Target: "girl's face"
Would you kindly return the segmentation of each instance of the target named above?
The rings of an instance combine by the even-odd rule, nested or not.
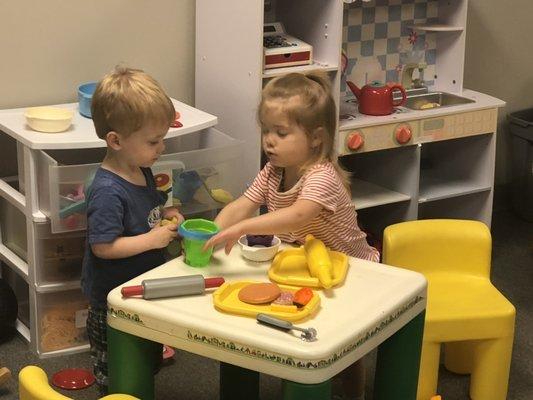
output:
[[[310,159],[313,154],[313,150],[312,141],[304,129],[289,119],[286,113],[283,109],[279,100],[271,100],[264,103],[265,110],[262,116],[262,144],[264,152],[274,167],[285,168],[301,167]]]

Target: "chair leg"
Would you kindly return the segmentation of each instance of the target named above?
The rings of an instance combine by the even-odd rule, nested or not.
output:
[[[450,342],[444,344],[444,365],[448,371],[458,374],[469,374],[472,372],[473,352],[474,347],[472,341],[461,341],[459,342]]]
[[[502,338],[478,341],[474,343],[474,356],[470,387],[470,396],[472,400],[505,400],[507,396],[508,383],[514,335]]]
[[[427,400],[436,394],[437,390],[438,375],[441,343],[429,342],[423,342],[422,349],[419,377],[417,395],[417,400]]]

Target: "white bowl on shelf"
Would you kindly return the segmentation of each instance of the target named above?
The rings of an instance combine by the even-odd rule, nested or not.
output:
[[[273,236],[272,242],[271,246],[268,247],[256,245],[257,246],[247,246],[249,245],[245,234],[239,238],[238,242],[241,248],[241,252],[243,256],[247,259],[252,261],[259,262],[267,261],[273,259],[278,251],[281,241],[277,236]]]
[[[73,111],[68,109],[56,107],[35,107],[26,109],[24,115],[30,128],[36,131],[47,133],[57,133],[65,131],[70,127],[73,116]]]

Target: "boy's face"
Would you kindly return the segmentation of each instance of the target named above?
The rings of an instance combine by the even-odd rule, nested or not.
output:
[[[150,167],[156,162],[163,152],[165,148],[163,140],[168,131],[168,127],[164,126],[150,126],[144,127],[128,136],[118,135],[120,139],[120,155],[129,166]]]

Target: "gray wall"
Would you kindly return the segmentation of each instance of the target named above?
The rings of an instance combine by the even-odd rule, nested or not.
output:
[[[510,175],[509,133],[505,119],[507,113],[521,109],[533,107],[533,0],[523,0],[505,1],[499,0],[469,0],[466,45],[466,59],[464,83],[465,87],[492,95],[507,102],[507,106],[500,110],[496,160],[496,184],[502,184],[509,181]]]
[[[81,83],[97,80],[119,63],[142,69],[154,76],[165,88],[170,96],[190,104],[194,102],[194,0],[50,0],[46,1],[30,0],[0,1],[0,109],[62,103],[77,101],[76,87]],[[15,174],[14,163],[14,145],[0,134],[0,175]]]
[[[194,0],[89,0],[83,1],[51,0],[45,1],[27,0],[5,1],[0,3],[0,109],[76,101],[76,88],[79,83],[97,79],[120,63],[144,69],[161,82],[171,96],[190,104],[194,102]],[[516,0],[509,2],[498,0],[469,0],[465,76],[465,87],[487,93],[507,101],[507,107],[502,109],[498,135],[496,177],[497,183],[503,183],[509,179],[509,158],[504,119],[507,113],[522,108],[533,107],[533,2],[529,0]],[[13,145],[0,136],[0,175],[14,174]]]

